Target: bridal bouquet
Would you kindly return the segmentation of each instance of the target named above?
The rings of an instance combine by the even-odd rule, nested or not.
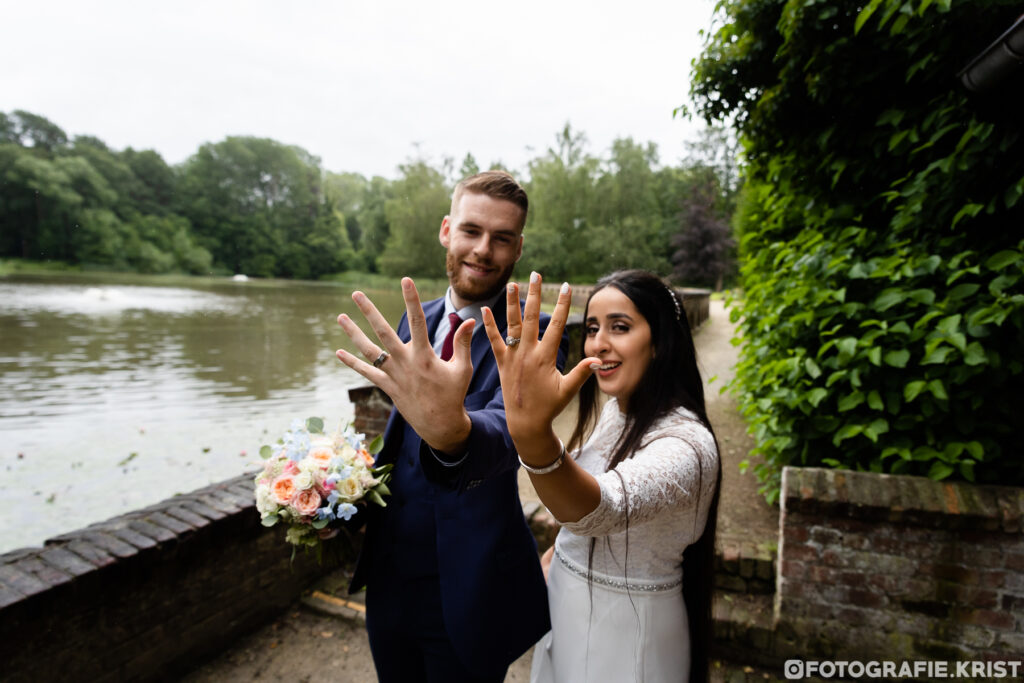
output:
[[[357,512],[357,505],[370,503],[386,506],[383,496],[390,493],[386,485],[392,465],[375,468],[373,458],[383,445],[382,437],[378,436],[368,445],[364,444],[364,436],[349,425],[331,435],[324,434],[324,420],[312,416],[305,421],[295,420],[278,444],[261,447],[260,454],[267,462],[254,479],[256,504],[263,525],[270,527],[282,522],[289,525],[285,540],[296,546],[320,547],[322,540],[334,535],[342,520],[347,521]]]

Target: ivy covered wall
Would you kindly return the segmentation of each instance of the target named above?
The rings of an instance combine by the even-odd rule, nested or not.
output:
[[[733,121],[745,149],[746,179],[738,215],[743,295],[732,312],[740,322],[744,346],[734,386],[765,462],[756,468],[770,499],[777,497],[779,472],[784,465],[824,466],[1024,485],[1021,408],[1024,326],[1024,74],[982,97],[966,91],[956,74],[1012,24],[1021,10],[1014,0],[723,0],[703,54],[695,63],[692,96],[705,119]]]

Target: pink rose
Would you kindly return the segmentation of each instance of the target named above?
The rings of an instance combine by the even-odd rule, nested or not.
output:
[[[306,489],[299,492],[295,498],[292,506],[302,515],[310,516],[315,514],[321,503],[321,496],[313,489]]]

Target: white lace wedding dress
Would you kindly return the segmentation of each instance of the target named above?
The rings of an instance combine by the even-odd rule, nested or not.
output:
[[[690,662],[689,632],[682,592],[682,551],[702,535],[716,482],[718,453],[712,435],[690,411],[680,408],[658,421],[642,442],[642,448],[608,473],[604,470],[626,422],[614,398],[605,404],[593,435],[575,455],[577,463],[596,477],[602,494],[598,507],[578,522],[564,524],[557,537],[548,586],[552,628],[535,646],[531,677],[533,683],[686,681]],[[590,539],[596,537],[591,578],[587,579]]]

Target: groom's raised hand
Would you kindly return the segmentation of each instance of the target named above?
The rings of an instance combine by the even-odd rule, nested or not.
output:
[[[464,449],[472,424],[463,404],[473,371],[470,349],[474,320],[463,321],[455,333],[452,359],[444,362],[436,355],[430,342],[420,298],[411,278],[402,278],[402,288],[411,340],[404,343],[366,295],[359,291],[353,293],[352,298],[372,328],[380,343],[376,344],[345,314],[340,314],[337,321],[365,358],[377,363],[371,364],[343,350],[336,350],[336,356],[344,363],[387,393],[402,416],[423,440],[436,451],[457,455]],[[382,351],[388,354],[381,361]]]

